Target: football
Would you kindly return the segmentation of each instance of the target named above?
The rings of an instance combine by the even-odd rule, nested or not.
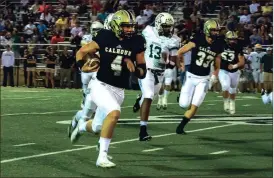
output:
[[[98,56],[97,55],[93,55],[88,53],[89,54],[86,54],[83,58],[84,62],[85,60],[85,64],[82,68],[82,71],[85,72],[94,72],[98,70],[100,65],[100,61]]]

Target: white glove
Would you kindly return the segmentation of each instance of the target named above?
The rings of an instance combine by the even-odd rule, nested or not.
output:
[[[211,88],[214,84],[218,82],[216,75],[211,75],[211,77],[209,83],[209,89],[211,89]]]

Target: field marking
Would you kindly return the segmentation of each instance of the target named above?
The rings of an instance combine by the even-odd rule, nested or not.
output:
[[[213,155],[221,154],[229,152],[230,151],[224,150],[220,151],[209,153]]]
[[[12,145],[15,147],[20,147],[24,146],[33,145],[37,143],[26,143],[24,144]]]
[[[16,116],[20,115],[18,116],[25,115],[39,115],[52,114],[61,113],[72,112],[76,112],[79,110],[68,110],[66,111],[52,111],[46,112],[42,113],[44,112],[36,113],[38,112],[28,113],[16,113],[4,114],[0,115],[1,117],[8,116]],[[205,101],[202,103],[215,102],[223,102],[223,100],[207,100],[209,101]],[[127,108],[131,108],[134,106],[132,105],[128,106],[123,106],[120,108],[124,109]],[[168,103],[168,105],[175,105],[175,104],[179,106],[179,103],[175,102],[177,103]],[[235,99],[238,100],[247,100],[245,99]],[[157,105],[156,102],[155,104],[151,104],[153,105]],[[256,99],[261,99],[259,98],[253,98]]]
[[[72,146],[79,147],[86,147],[90,145],[74,145]]]
[[[59,154],[63,153],[67,153],[76,151],[85,150],[98,147],[96,146],[98,145],[92,145],[94,146],[80,147],[82,148],[68,149],[60,151],[51,152],[39,154],[28,156],[19,157],[10,159],[2,160],[1,159],[1,164],[10,162],[14,162],[16,161],[29,159],[34,158],[42,157],[46,156]],[[208,130],[210,130],[220,128],[237,125],[238,124],[226,124],[224,125],[216,126],[203,128],[199,129],[191,130],[187,131],[188,133],[197,132]],[[119,144],[123,143],[127,143],[137,141],[139,141],[139,138],[134,138],[136,139],[131,139],[119,141],[113,142],[109,144],[111,145]],[[153,138],[166,137],[164,136],[176,135],[176,133],[169,133],[165,134],[157,135],[153,136]]]
[[[210,103],[212,104],[208,104],[206,105],[212,106],[217,104]]]
[[[153,151],[163,150],[163,148],[156,148],[152,149],[142,150],[142,152],[155,152]]]
[[[252,106],[250,104],[246,104],[241,106],[246,107]]]
[[[50,98],[48,99],[55,97],[61,97],[59,96],[40,96],[36,97],[17,97],[11,98],[13,97],[6,98],[2,98],[1,96],[1,100],[9,100],[10,99],[12,100],[16,99],[14,100],[28,99],[37,99]]]

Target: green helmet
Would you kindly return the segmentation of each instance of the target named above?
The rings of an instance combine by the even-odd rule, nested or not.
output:
[[[228,31],[225,35],[225,40],[229,46],[233,47],[237,44],[238,36],[236,32],[232,31]]]
[[[111,30],[115,33],[118,38],[122,37],[123,38],[128,38],[132,37],[135,33],[135,30],[136,22],[134,14],[129,11],[125,10],[120,10],[116,12],[115,12],[110,23],[109,24],[111,28]],[[123,27],[133,27],[133,31],[131,32],[125,32],[123,29]]]
[[[210,19],[206,21],[204,25],[204,30],[203,30],[205,35],[208,37],[212,38],[213,40],[217,38],[219,36],[211,33],[213,32],[211,31],[218,31],[220,30],[220,26],[218,22],[212,19]]]

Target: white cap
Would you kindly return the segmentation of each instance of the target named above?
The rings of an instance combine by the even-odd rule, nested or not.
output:
[[[272,49],[273,48],[269,47],[265,50],[267,51],[271,51]]]

